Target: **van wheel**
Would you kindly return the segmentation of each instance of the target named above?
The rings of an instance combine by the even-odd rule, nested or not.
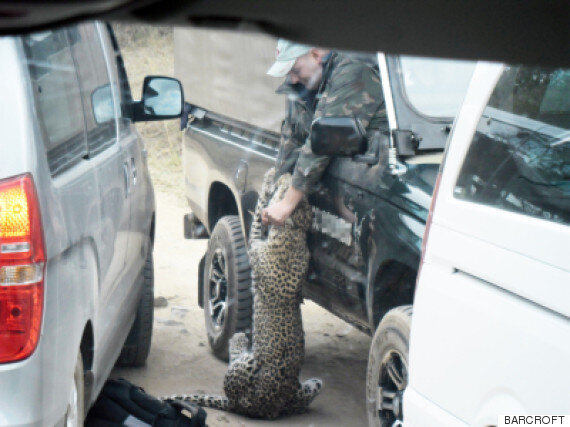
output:
[[[85,411],[84,388],[84,374],[82,357],[80,352],[79,352],[74,372],[73,382],[68,399],[67,410],[66,410],[64,426],[67,427],[74,427],[83,426]]]
[[[153,324],[154,304],[154,272],[152,250],[152,246],[148,252],[142,276],[143,288],[142,294],[137,311],[136,317],[116,364],[122,367],[137,367],[144,366],[150,351]]]
[[[203,282],[203,302],[205,321],[209,344],[214,354],[222,360],[227,361],[229,340],[235,332],[247,332],[251,330],[252,314],[251,274],[246,244],[242,232],[239,216],[232,215],[222,217],[217,223],[210,237],[205,259]]]
[[[398,425],[403,419],[402,405],[403,401],[403,395],[408,383],[408,371],[409,343],[412,315],[412,305],[407,305],[394,308],[385,315],[379,325],[373,337],[368,360],[366,392],[367,398],[367,409],[369,426],[380,426],[384,427]]]

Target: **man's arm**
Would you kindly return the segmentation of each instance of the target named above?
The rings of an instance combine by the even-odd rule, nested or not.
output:
[[[276,163],[276,176],[279,176],[289,170],[293,170],[299,155],[295,153],[300,151],[305,140],[306,140],[313,114],[304,110],[292,101],[289,101],[289,115],[283,123],[281,133],[281,138],[278,155]],[[270,224],[282,225],[291,214],[297,205],[303,198],[303,191],[296,191],[292,186],[285,195],[283,200],[270,206],[262,210],[261,218],[264,225]],[[295,121],[296,125],[294,129],[291,122]]]
[[[314,117],[347,116],[353,116],[361,120],[364,126],[368,127],[371,119],[378,113],[384,102],[379,78],[376,72],[370,67],[364,64],[351,61],[345,64],[340,64],[331,77],[327,88],[317,106]],[[326,168],[330,162],[331,156],[325,155],[319,156],[312,153],[310,136],[302,148],[294,170],[292,185],[286,193],[283,200],[270,206],[263,211],[262,219],[265,224],[269,222],[278,225],[283,224],[303,197],[321,178]]]

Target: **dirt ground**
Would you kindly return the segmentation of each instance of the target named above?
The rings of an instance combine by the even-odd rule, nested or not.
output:
[[[209,348],[205,331],[203,312],[197,301],[197,279],[198,263],[206,248],[207,240],[184,240],[182,216],[189,211],[181,196],[165,189],[156,188],[157,204],[157,228],[154,254],[155,270],[155,297],[165,297],[168,303],[167,307],[155,308],[154,329],[151,351],[145,367],[134,369],[114,369],[112,376],[126,378],[141,386],[148,392],[156,396],[184,393],[204,392],[221,395],[226,364],[214,357]],[[208,409],[208,426],[264,426],[268,425],[299,426],[362,426],[367,424],[365,408],[365,380],[368,350],[371,338],[307,300],[302,309],[306,338],[306,359],[301,378],[319,377],[324,381],[324,388],[320,396],[315,399],[307,413],[271,421],[254,420],[229,413]]]

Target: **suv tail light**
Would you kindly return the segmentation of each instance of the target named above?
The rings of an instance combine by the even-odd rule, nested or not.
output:
[[[45,252],[39,205],[34,183],[31,175],[28,174],[0,181],[0,363],[14,362],[29,357],[38,345],[43,308],[43,281],[45,262]]]

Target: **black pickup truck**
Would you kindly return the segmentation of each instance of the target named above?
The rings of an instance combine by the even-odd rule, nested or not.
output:
[[[381,77],[390,130],[351,156],[336,156],[330,164],[317,191],[309,197],[314,209],[313,225],[308,238],[311,255],[310,271],[303,289],[305,296],[356,327],[372,335],[376,333],[369,359],[368,392],[371,420],[387,424],[402,417],[400,403],[407,376],[407,340],[417,271],[420,259],[422,239],[434,187],[447,137],[471,76],[472,64],[378,54],[374,56]],[[233,332],[251,328],[252,302],[247,247],[249,228],[264,174],[275,163],[279,142],[279,134],[188,104],[190,114],[183,141],[183,163],[185,174],[185,194],[192,212],[185,217],[185,235],[190,238],[210,237],[208,248],[200,263],[198,287],[199,301],[204,310],[210,346],[218,357],[227,358],[227,343]],[[400,343],[385,343],[385,328],[399,328],[405,338],[403,349]]]

